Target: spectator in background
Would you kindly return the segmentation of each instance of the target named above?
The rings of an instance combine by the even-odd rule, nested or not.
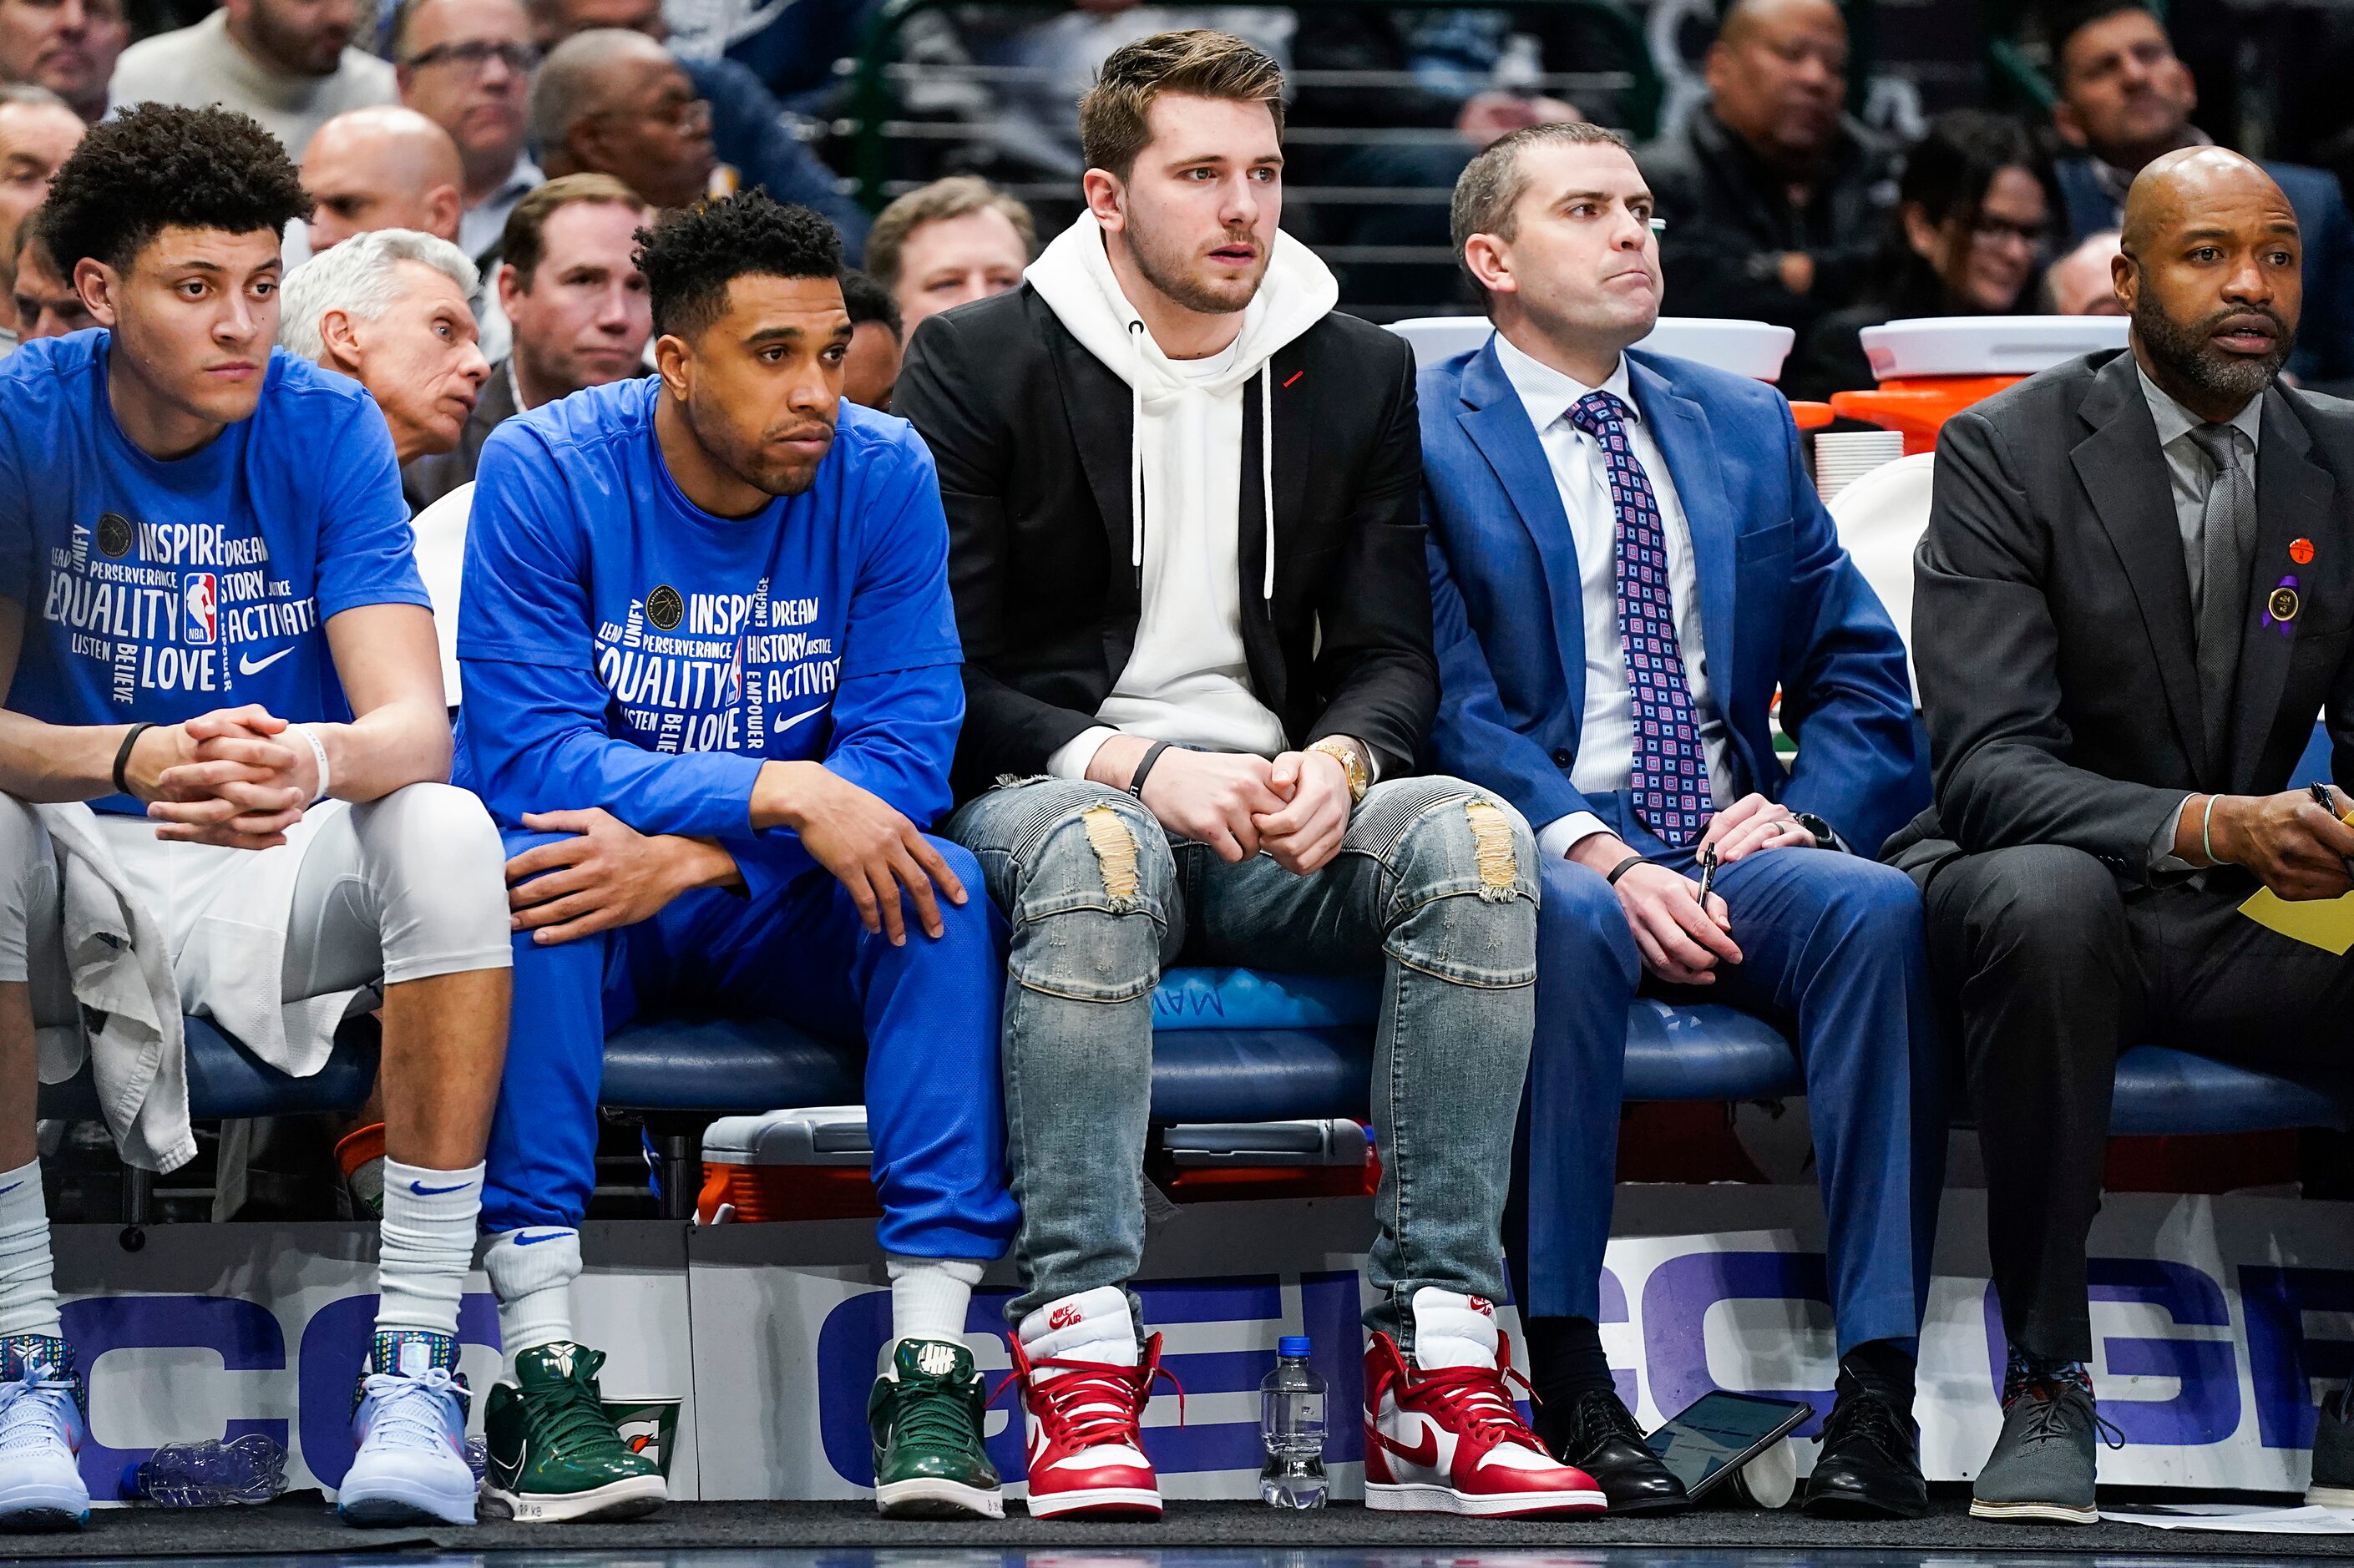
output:
[[[97,325],[69,278],[61,275],[34,218],[30,217],[18,228],[10,261],[13,302],[20,343],[64,335]]]
[[[86,128],[80,119],[57,94],[37,86],[17,85],[0,88],[0,256],[12,253],[19,226],[47,195],[53,174],[80,141]],[[0,307],[0,353],[15,344],[16,324],[9,311]]]
[[[1007,292],[1019,286],[1036,249],[1035,226],[1025,204],[974,175],[958,175],[936,181],[896,197],[875,219],[868,238],[867,272],[892,295],[907,333],[933,314],[969,302]]]
[[[463,207],[463,177],[459,149],[442,127],[413,110],[390,105],[350,111],[322,124],[302,156],[302,179],[316,206],[307,229],[312,252],[322,252],[359,233],[387,229],[415,229],[446,241],[457,240]]]
[[[673,52],[672,57],[687,74],[694,92],[708,105],[709,132],[718,160],[735,169],[742,187],[762,186],[778,201],[808,206],[831,220],[843,237],[846,257],[854,264],[862,258],[869,220],[863,207],[843,192],[842,182],[792,131],[789,110],[748,67],[728,58],[688,58]],[[533,0],[535,18],[545,48],[586,30],[624,28],[667,46],[669,32],[660,0]]]
[[[841,88],[832,68],[837,60],[856,54],[865,21],[875,7],[873,0],[695,0],[691,5],[670,7],[673,46],[684,59],[702,60],[720,58],[745,67],[794,113],[819,114]]]
[[[280,342],[288,352],[356,380],[368,391],[385,418],[399,463],[454,448],[476,404],[489,368],[478,349],[471,302],[480,280],[472,262],[447,238],[409,229],[389,228],[360,234],[288,273],[281,306]]]
[[[2125,302],[2116,296],[2113,277],[2113,261],[2121,251],[2121,235],[2115,229],[2094,234],[2048,269],[2045,281],[2050,313],[2071,315],[2126,315]]]
[[[1767,321],[1806,333],[1820,316],[1854,302],[1896,190],[1894,154],[1863,126],[1843,115],[1850,40],[1835,0],[1735,0],[1705,60],[1709,101],[1696,108],[1681,129],[1645,147],[1639,161],[1667,226],[1660,243],[1668,308],[1679,313]]]
[[[455,143],[463,168],[462,209],[457,242],[481,266],[494,249],[509,215],[525,194],[542,183],[546,175],[526,152],[529,89],[539,57],[521,0],[406,0],[394,22],[391,41],[401,101],[440,125]]]
[[[321,125],[340,112],[398,101],[393,66],[350,46],[361,19],[361,0],[224,0],[223,7],[193,26],[144,39],[122,51],[111,85],[114,102],[152,101],[192,106],[217,103],[250,115],[290,150],[304,147]]]
[[[1287,176],[1305,185],[1421,189],[1426,196],[1318,207],[1313,238],[1325,246],[1427,247],[1443,253],[1451,248],[1447,195],[1472,156],[1505,134],[1526,126],[1584,120],[1579,109],[1551,95],[1495,86],[1525,13],[1487,11],[1412,12],[1381,6],[1321,4],[1301,9],[1292,56],[1299,72],[1410,74],[1416,85],[1346,85],[1328,77],[1301,85],[1287,122],[1297,128],[1395,131],[1416,127],[1431,133],[1422,140],[1371,137],[1341,144],[1297,143],[1288,150]],[[1346,300],[1433,304],[1457,295],[1457,263],[1444,254],[1434,264],[1357,263],[1335,266]]]
[[[552,176],[596,171],[618,177],[657,208],[684,208],[708,194],[717,162],[710,133],[710,105],[696,95],[685,72],[665,48],[635,32],[602,27],[572,36],[555,48],[543,64],[531,96],[531,126],[546,171]]]
[[[2124,196],[2136,174],[2160,154],[2212,140],[2190,122],[2198,101],[2192,73],[2176,54],[2165,27],[2140,0],[2084,0],[2052,28],[2060,97],[2052,116],[2060,135],[2077,152],[2058,163],[2057,173],[2070,241],[2120,226]],[[2303,384],[2354,381],[2354,224],[2337,178],[2323,169],[2267,162],[2262,165],[2288,198],[2296,213],[2303,248],[2304,319],[2286,370]]]
[[[2026,307],[2048,239],[2053,211],[2050,168],[2026,128],[2009,117],[1966,109],[1939,117],[1907,155],[1897,209],[1887,221],[1875,261],[1857,303],[1820,318],[1781,383],[1790,397],[1821,399],[1837,391],[1869,388],[1876,384],[1859,336],[1864,327],[1916,317],[2014,313]]]
[[[841,279],[845,309],[853,323],[853,335],[844,362],[842,397],[849,401],[888,413],[901,362],[903,333],[901,314],[889,291],[864,272],[846,269]]]
[[[452,450],[408,464],[403,485],[413,507],[422,509],[472,482],[479,455],[493,429],[508,418],[578,391],[637,375],[652,326],[648,290],[635,260],[635,232],[652,215],[629,187],[607,175],[581,174],[553,179],[522,198],[510,217],[499,248],[504,259],[493,275],[501,308],[512,336],[508,355],[492,364],[486,387]],[[445,640],[454,634],[454,620],[444,624]]]
[[[108,111],[110,81],[130,35],[121,0],[0,0],[0,84],[43,86],[64,99],[86,122],[95,122]]]

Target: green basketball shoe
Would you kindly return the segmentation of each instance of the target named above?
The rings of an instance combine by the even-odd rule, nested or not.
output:
[[[868,1408],[878,1510],[891,1517],[1004,1517],[1000,1478],[984,1450],[983,1432],[987,1389],[968,1349],[960,1342],[903,1339],[896,1347],[890,1370],[874,1383]]]
[[[631,1519],[655,1511],[667,1500],[666,1484],[654,1460],[629,1447],[605,1413],[596,1375],[606,1361],[603,1353],[573,1343],[557,1342],[525,1351],[517,1358],[515,1383],[499,1383],[491,1389],[484,1414],[487,1465],[483,1497],[493,1514],[502,1509],[516,1521]]]

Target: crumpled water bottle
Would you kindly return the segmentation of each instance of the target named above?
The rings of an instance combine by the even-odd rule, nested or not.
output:
[[[1326,1382],[1310,1364],[1310,1340],[1308,1336],[1284,1336],[1279,1340],[1278,1364],[1261,1383],[1261,1432],[1266,1458],[1259,1482],[1263,1500],[1271,1507],[1299,1510],[1323,1508],[1327,1485],[1324,1466]]]
[[[133,1470],[132,1490],[138,1496],[171,1509],[269,1503],[286,1489],[284,1449],[268,1436],[253,1432],[226,1443],[217,1440],[161,1446]]]

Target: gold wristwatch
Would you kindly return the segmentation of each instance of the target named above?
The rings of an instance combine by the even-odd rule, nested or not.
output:
[[[1352,804],[1362,801],[1372,783],[1370,758],[1363,744],[1346,736],[1330,736],[1313,744],[1306,749],[1331,757],[1343,767]]]

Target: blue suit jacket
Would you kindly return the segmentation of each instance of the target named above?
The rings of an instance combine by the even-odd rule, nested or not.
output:
[[[2287,367],[2305,384],[2354,381],[2354,214],[2350,216],[2337,176],[2327,170],[2292,164],[2266,163],[2262,166],[2275,181],[2296,214],[2303,249],[2304,306],[2296,349]],[[2072,247],[2096,232],[2118,228],[2121,214],[2086,156],[2062,158],[2055,166]]]
[[[1634,400],[1663,454],[1691,527],[1712,704],[1724,715],[1739,793],[1756,792],[1826,819],[1857,852],[1869,854],[1929,801],[1931,789],[1900,637],[1886,611],[1843,551],[1806,471],[1787,405],[1772,387],[1678,358],[1628,352]],[[1526,412],[1490,345],[1421,372],[1418,389],[1441,700],[1431,744],[1438,769],[1500,792],[1536,827],[1590,806],[1570,782],[1585,715],[1585,630],[1578,562],[1554,477]],[[1779,686],[1783,722],[1801,741],[1794,773],[1773,752],[1768,709]]]

